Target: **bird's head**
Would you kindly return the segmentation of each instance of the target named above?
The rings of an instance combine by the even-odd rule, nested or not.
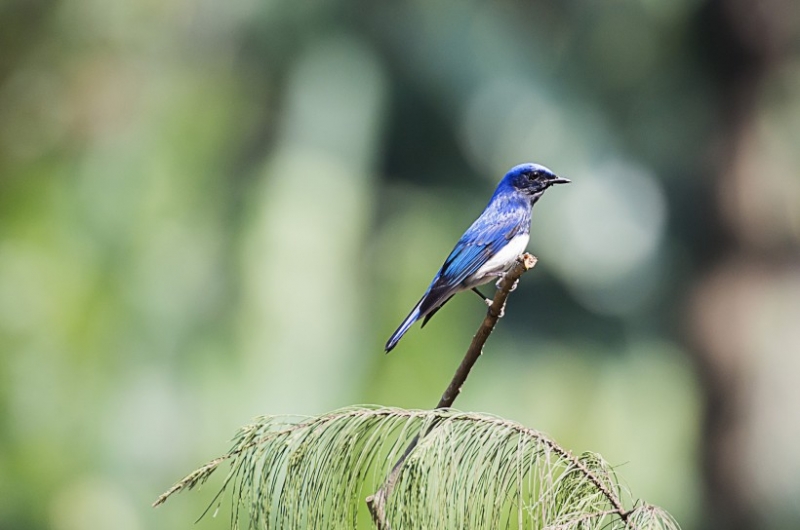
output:
[[[546,189],[555,184],[570,183],[568,179],[559,177],[546,167],[532,163],[526,163],[514,167],[504,177],[503,182],[517,191],[529,196],[535,201],[543,194]]]

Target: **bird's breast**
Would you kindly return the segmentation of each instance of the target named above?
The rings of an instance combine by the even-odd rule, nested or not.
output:
[[[525,250],[529,241],[529,234],[519,234],[512,239],[483,265],[476,272],[469,280],[469,284],[476,285],[490,281],[497,276],[495,273],[506,271]]]

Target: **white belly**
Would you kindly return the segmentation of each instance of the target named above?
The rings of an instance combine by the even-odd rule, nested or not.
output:
[[[520,234],[512,239],[499,251],[493,256],[469,278],[465,282],[468,287],[475,286],[491,281],[509,269],[515,261],[525,250],[529,241],[529,234]]]

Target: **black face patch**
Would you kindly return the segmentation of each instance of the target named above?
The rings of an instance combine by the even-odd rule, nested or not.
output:
[[[555,174],[545,167],[534,164],[523,164],[512,169],[506,177],[512,177],[507,181],[514,189],[527,195],[532,196],[541,193],[559,180]]]
[[[532,195],[540,192],[547,188],[549,184],[549,176],[544,172],[538,170],[534,170],[523,174],[514,182],[514,186],[520,191]]]

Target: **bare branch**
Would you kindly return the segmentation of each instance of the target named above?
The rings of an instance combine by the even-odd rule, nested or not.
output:
[[[458,396],[472,368],[482,353],[484,345],[494,329],[499,319],[503,316],[506,302],[510,293],[516,286],[521,276],[536,265],[538,259],[528,252],[519,257],[515,265],[504,276],[499,283],[493,300],[462,361],[436,407],[438,409],[451,407]],[[408,446],[380,488],[366,499],[372,518],[379,530],[390,530],[386,517],[386,503],[394,488],[404,463],[419,442],[420,435],[417,435]],[[427,434],[435,427],[436,423],[432,423],[423,436]]]

